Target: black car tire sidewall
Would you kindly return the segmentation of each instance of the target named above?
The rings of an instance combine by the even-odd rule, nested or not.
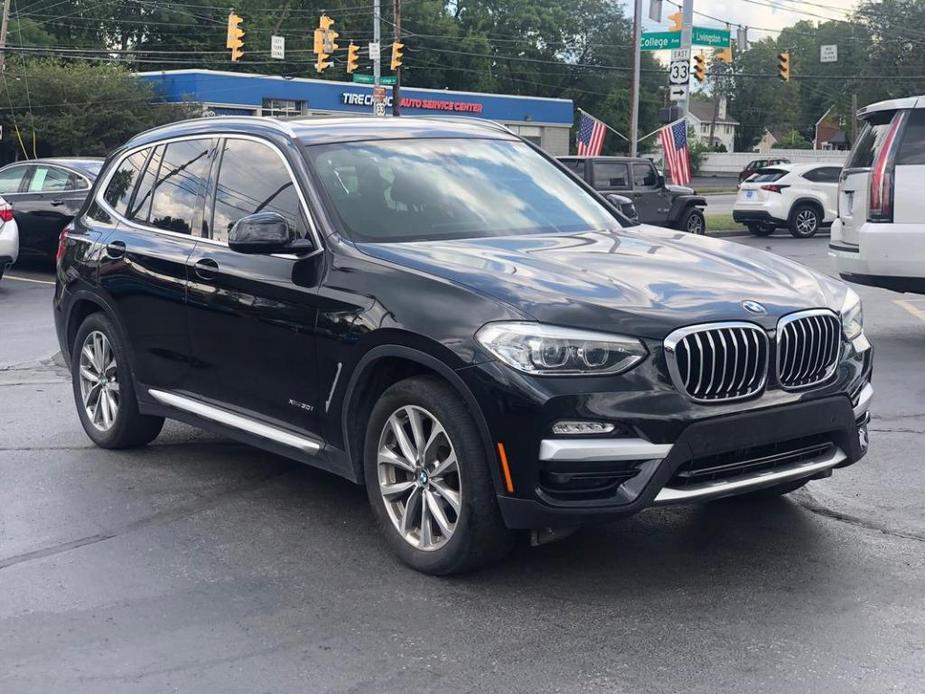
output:
[[[97,446],[110,449],[125,448],[144,445],[157,436],[164,422],[164,418],[141,415],[138,410],[136,396],[129,359],[118,331],[110,318],[100,311],[89,315],[78,329],[71,351],[71,373],[72,389],[79,419],[87,435]],[[119,377],[119,404],[114,424],[108,431],[99,431],[88,419],[83,405],[79,382],[80,350],[88,334],[95,330],[102,332],[108,339],[115,356]]]
[[[364,447],[364,472],[368,498],[379,528],[392,549],[404,563],[421,572],[436,575],[445,575],[465,572],[499,559],[512,547],[513,535],[503,524],[495,497],[494,485],[487,466],[485,448],[471,414],[453,388],[437,377],[419,376],[400,381],[387,389],[373,408],[368,421]],[[417,405],[431,412],[442,424],[452,442],[459,462],[462,504],[455,532],[442,548],[432,551],[422,551],[411,546],[399,535],[387,513],[379,488],[377,464],[377,456],[380,434],[389,417],[399,408],[407,405]]]
[[[706,225],[704,216],[698,209],[694,208],[687,211],[682,218],[680,226],[681,230],[689,233],[693,233],[697,235],[706,235]],[[698,232],[689,230],[690,219],[696,217],[700,219],[700,231]]]

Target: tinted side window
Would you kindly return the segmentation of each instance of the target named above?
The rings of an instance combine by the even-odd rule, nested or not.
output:
[[[628,172],[627,165],[622,163],[595,162],[593,165],[594,188],[628,188]]]
[[[164,145],[157,145],[149,159],[135,193],[127,210],[126,217],[133,220],[146,223],[151,204],[151,198],[154,184],[158,176],[164,151]]]
[[[905,128],[903,139],[899,150],[896,163],[902,165],[925,165],[925,109],[914,109],[911,114]]]
[[[580,159],[572,159],[570,160],[562,160],[561,162],[570,170],[581,178],[584,178],[585,166],[585,161]]]
[[[68,185],[72,175],[67,171],[59,168],[42,165],[38,165],[34,169],[32,177],[29,184],[29,192],[53,192],[64,191],[69,189]]]
[[[751,182],[772,182],[778,180],[787,174],[789,172],[778,169],[761,169],[748,180]]]
[[[210,170],[213,141],[208,139],[168,142],[153,189],[151,209],[148,219],[152,226],[182,234],[191,234],[200,218],[202,197]]]
[[[888,133],[893,117],[901,113],[894,111],[876,112],[870,115],[855,144],[845,168],[868,168],[872,166]]]
[[[654,187],[657,183],[657,177],[654,169],[650,164],[634,163],[633,168],[634,187]]]
[[[27,166],[15,166],[0,172],[0,194],[14,193],[18,191],[23,178],[27,170]]]
[[[803,173],[802,176],[803,178],[813,182],[818,182],[822,181],[821,174],[822,169],[812,169]]]
[[[216,187],[212,230],[214,239],[224,241],[235,222],[244,217],[259,212],[274,212],[283,216],[299,236],[305,236],[307,232],[296,187],[278,153],[268,145],[248,140],[228,139],[224,141]]]
[[[146,148],[122,160],[112,175],[104,193],[104,199],[112,208],[121,214],[125,214],[128,203],[150,150]]]

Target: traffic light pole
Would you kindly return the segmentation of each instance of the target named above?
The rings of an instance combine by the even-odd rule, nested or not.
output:
[[[381,70],[380,22],[381,14],[381,7],[380,0],[374,0],[373,33],[373,42],[376,47],[375,53],[372,57],[373,61],[374,83],[374,87],[378,88],[380,86]]]
[[[9,18],[10,6],[11,0],[4,0],[2,15],[2,24],[0,24],[0,72],[5,71],[5,53]]]
[[[393,102],[392,112],[394,116],[400,116],[400,97],[401,75],[401,67],[395,69],[395,83],[392,90]],[[394,37],[395,42],[401,42],[401,0],[393,0],[393,15]]]
[[[642,0],[635,0],[633,27],[633,76],[629,140],[630,150],[630,156],[636,158],[638,151],[638,132],[641,64],[641,41],[642,25],[641,21],[642,5]]]
[[[693,12],[693,0],[683,0],[682,11],[681,49],[687,49],[688,55],[692,55],[692,44]],[[688,113],[689,109],[690,91],[683,99],[678,102],[680,117],[685,118]]]

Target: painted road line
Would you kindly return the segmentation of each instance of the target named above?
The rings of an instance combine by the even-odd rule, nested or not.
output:
[[[923,306],[917,306],[912,300],[894,300],[894,303],[904,309],[909,313],[925,323],[925,301],[920,301]]]
[[[53,285],[56,283],[54,281],[42,280],[20,277],[16,276],[6,275],[5,279],[34,283],[49,285]]]

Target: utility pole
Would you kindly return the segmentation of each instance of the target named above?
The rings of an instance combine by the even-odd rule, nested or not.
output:
[[[630,147],[630,157],[636,158],[638,152],[638,131],[640,88],[641,60],[641,24],[642,0],[635,0],[633,23],[633,73],[629,141]]]
[[[687,49],[689,55],[691,55],[692,43],[693,14],[693,0],[683,0],[682,15],[681,49]],[[688,93],[684,98],[678,102],[680,115],[681,118],[686,118],[689,110],[689,106],[690,94]]]
[[[373,101],[374,113],[379,115],[376,99],[381,92],[382,88],[380,84],[381,76],[381,35],[380,30],[381,8],[381,0],[374,0],[373,33],[373,44],[375,48],[373,57],[374,87],[373,91],[374,95]],[[382,107],[384,110],[384,102]]]
[[[709,136],[708,145],[713,145],[714,141],[718,107],[719,103],[719,85],[718,64],[714,61],[711,69],[713,80],[713,100],[712,115]]]
[[[400,116],[400,97],[401,75],[401,69],[400,67],[395,70],[395,83],[392,90],[393,100],[393,105],[392,110],[393,116]],[[393,12],[394,38],[395,42],[401,42],[401,0],[393,0]]]
[[[5,59],[6,43],[8,30],[9,16],[11,0],[4,0],[2,19],[2,23],[0,23],[0,72],[5,71]]]
[[[857,130],[858,122],[857,117],[858,103],[857,94],[852,92],[851,103],[851,112],[850,116],[851,120],[851,148],[855,146],[857,139]]]

